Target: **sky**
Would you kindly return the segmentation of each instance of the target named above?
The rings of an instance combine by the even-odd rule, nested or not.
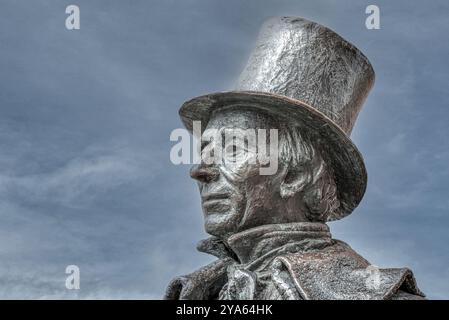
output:
[[[182,127],[177,111],[183,102],[198,95],[230,89],[245,65],[263,21],[272,16],[300,16],[328,26],[358,47],[369,58],[376,72],[376,82],[361,112],[351,137],[364,156],[368,173],[368,187],[363,201],[353,214],[329,225],[333,236],[348,243],[370,262],[380,267],[408,267],[413,270],[419,286],[431,299],[447,299],[449,295],[449,119],[449,40],[449,3],[445,0],[411,2],[403,0],[390,1],[282,0],[221,0],[49,1],[1,0],[0,27],[0,299],[159,299],[168,283],[174,276],[188,273],[215,259],[195,250],[196,242],[205,237],[198,191],[195,182],[189,178],[189,165],[172,165],[168,154],[175,143],[168,138],[173,130]],[[80,7],[80,30],[67,30],[65,7],[74,3]],[[380,7],[380,30],[367,30],[365,9],[370,3]],[[67,265],[77,265],[80,270],[80,290],[70,290],[65,287]]]

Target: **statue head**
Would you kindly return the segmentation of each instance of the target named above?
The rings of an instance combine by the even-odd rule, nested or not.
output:
[[[374,71],[368,59],[355,47],[330,29],[305,19],[293,17],[274,17],[265,22],[249,60],[233,90],[208,94],[194,98],[184,103],[180,110],[181,119],[188,130],[193,131],[194,122],[199,121],[206,131],[214,129],[221,130],[278,129],[278,168],[272,175],[261,175],[259,162],[250,161],[254,148],[234,163],[201,164],[192,168],[191,175],[198,181],[202,197],[206,228],[209,233],[221,236],[263,224],[288,222],[337,220],[349,215],[358,206],[366,190],[367,174],[362,156],[349,137],[360,110],[374,82]],[[267,145],[272,144],[267,135]],[[224,160],[228,156],[226,146]],[[232,153],[239,153],[234,147]],[[208,145],[217,143],[212,140]]]
[[[333,173],[321,154],[319,145],[314,143],[314,139],[308,129],[266,112],[249,107],[240,106],[223,108],[212,114],[203,135],[207,135],[210,130],[219,133],[202,141],[202,152],[208,150],[221,151],[221,160],[208,164],[204,162],[191,168],[191,177],[197,180],[200,191],[206,231],[215,236],[222,237],[260,225],[295,222],[325,222],[329,214],[339,206]],[[261,174],[262,163],[258,159],[257,148],[248,148],[248,138],[239,134],[250,129],[257,133],[260,128],[268,132],[272,129],[278,130],[277,159],[269,158],[277,162],[277,169],[272,175]],[[268,134],[262,137],[268,151],[274,142]],[[227,143],[225,135],[241,138]]]

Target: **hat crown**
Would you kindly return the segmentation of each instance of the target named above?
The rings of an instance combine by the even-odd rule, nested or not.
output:
[[[290,17],[276,17],[268,20],[264,23],[253,51],[236,85],[235,90],[264,92],[284,96],[304,102],[328,117],[344,131],[349,136],[365,99],[373,85],[375,76],[372,66],[366,57],[355,47],[333,31],[319,24],[302,18]]]

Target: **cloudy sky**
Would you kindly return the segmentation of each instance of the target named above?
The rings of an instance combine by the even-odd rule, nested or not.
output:
[[[375,86],[362,111],[352,136],[365,158],[369,176],[368,190],[363,201],[352,216],[330,224],[334,237],[345,241],[374,264],[383,267],[411,267],[419,285],[429,298],[449,298],[449,170],[449,40],[449,5],[446,0],[413,2],[406,1],[266,0],[227,0],[45,1],[1,0],[0,17],[0,298],[160,298],[169,279],[176,275],[187,273],[213,259],[195,251],[195,243],[206,236],[202,229],[200,202],[195,183],[188,176],[189,166],[174,166],[169,159],[171,130],[182,127],[177,112],[183,101],[198,95],[230,88],[244,65],[263,21],[268,17],[280,15],[301,16],[327,25],[360,48],[371,60],[377,75]],[[81,9],[81,30],[69,31],[65,28],[65,7],[76,3]],[[81,290],[66,290],[65,285],[65,267],[72,264],[79,266],[81,273]],[[381,9],[381,30],[366,30],[365,7],[376,3]]]

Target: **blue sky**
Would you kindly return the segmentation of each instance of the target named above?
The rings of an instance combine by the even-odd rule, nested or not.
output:
[[[411,267],[419,285],[429,298],[441,299],[449,297],[449,183],[449,75],[448,56],[449,4],[445,1],[414,2],[404,1],[264,0],[64,1],[2,1],[0,16],[0,280],[0,298],[159,298],[171,277],[189,272],[213,259],[195,251],[196,242],[204,236],[199,198],[195,183],[188,176],[189,166],[175,166],[169,161],[170,131],[181,126],[177,112],[183,101],[198,95],[230,88],[245,64],[261,24],[267,17],[280,15],[301,16],[330,27],[361,49],[370,59],[376,72],[376,83],[360,115],[352,136],[364,156],[369,176],[368,188],[362,203],[351,216],[330,225],[334,237],[345,241],[374,264],[383,267]],[[81,30],[69,31],[65,28],[65,7],[70,4],[78,4],[81,11]],[[379,5],[381,12],[381,30],[365,29],[365,7],[370,4]],[[79,265],[81,272],[81,290],[65,289],[65,267],[71,264]]]

